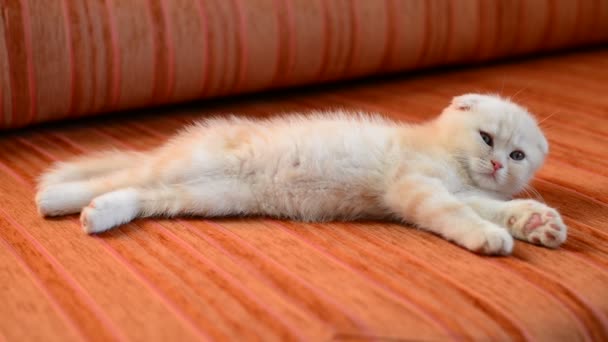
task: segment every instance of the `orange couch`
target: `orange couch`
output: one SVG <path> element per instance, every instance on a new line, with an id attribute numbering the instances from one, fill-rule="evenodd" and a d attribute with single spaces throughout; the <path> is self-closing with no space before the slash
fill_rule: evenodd
<path id="1" fill-rule="evenodd" d="M 599 44 L 608 41 L 608 1 L 463 1 L 457 8 L 452 1 L 364 1 L 255 0 L 45 1 L 0 1 L 0 85 L 0 100 L 0 219 L 0 339 L 15 341 L 40 340 L 222 340 L 399 341 L 403 340 L 548 341 L 608 340 L 608 133 L 608 50 L 602 47 L 481 65 L 477 62 Z M 95 237 L 83 235 L 76 216 L 46 220 L 38 217 L 33 200 L 35 178 L 54 161 L 106 148 L 146 149 L 155 146 L 189 122 L 213 114 L 234 113 L 261 117 L 281 112 L 336 108 L 382 112 L 399 120 L 420 121 L 436 115 L 452 96 L 471 91 L 498 92 L 528 106 L 542 121 L 551 146 L 550 157 L 532 184 L 547 203 L 559 209 L 570 229 L 568 241 L 556 251 L 517 242 L 513 256 L 498 258 L 477 256 L 426 232 L 386 222 L 308 224 L 259 218 L 140 220 Z M 452 65 L 465 64 L 475 67 L 449 68 L 261 94 L 260 90 Z M 164 107 L 159 105 L 249 92 L 253 94 Z M 76 120 L 82 116 L 118 111 L 114 114 Z"/>

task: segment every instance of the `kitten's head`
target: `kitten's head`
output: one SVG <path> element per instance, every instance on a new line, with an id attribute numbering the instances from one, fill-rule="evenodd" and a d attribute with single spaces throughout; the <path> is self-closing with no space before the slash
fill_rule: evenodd
<path id="1" fill-rule="evenodd" d="M 468 94 L 454 98 L 450 106 L 444 110 L 438 121 L 444 138 L 451 151 L 464 167 L 475 185 L 480 188 L 501 193 L 510 196 L 521 191 L 542 164 L 548 152 L 548 143 L 536 121 L 525 108 L 498 96 L 474 94 Z"/>

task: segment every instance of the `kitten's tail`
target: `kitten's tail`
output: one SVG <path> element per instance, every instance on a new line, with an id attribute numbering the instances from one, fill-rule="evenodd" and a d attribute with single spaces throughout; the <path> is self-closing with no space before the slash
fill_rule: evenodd
<path id="1" fill-rule="evenodd" d="M 48 170 L 43 173 L 38 182 L 38 188 L 43 188 L 48 186 L 67 182 L 83 180 L 105 175 L 113 172 L 129 168 L 140 164 L 144 158 L 144 153 L 136 151 L 123 151 L 113 150 L 100 152 L 90 155 L 77 157 L 69 161 L 56 163 Z"/>

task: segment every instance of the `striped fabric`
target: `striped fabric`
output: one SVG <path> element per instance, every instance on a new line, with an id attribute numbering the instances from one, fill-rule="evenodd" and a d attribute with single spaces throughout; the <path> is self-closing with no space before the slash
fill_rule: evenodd
<path id="1" fill-rule="evenodd" d="M 596 51 L 481 68 L 440 73 L 403 80 L 378 81 L 277 96 L 161 110 L 143 117 L 105 118 L 66 125 L 7 132 L 0 136 L 0 340 L 15 341 L 127 341 L 259 341 L 294 340 L 325 341 L 438 341 L 461 340 L 490 341 L 608 341 L 608 101 L 605 94 L 608 81 L 608 49 Z M 97 237 L 84 236 L 75 217 L 47 220 L 38 217 L 33 200 L 35 177 L 53 161 L 110 147 L 142 149 L 154 147 L 187 122 L 214 113 L 238 112 L 254 116 L 281 111 L 301 111 L 334 107 L 383 112 L 397 119 L 420 121 L 435 115 L 454 95 L 473 90 L 511 95 L 539 115 L 551 145 L 550 157 L 533 184 L 549 205 L 559 208 L 570 228 L 568 242 L 556 251 L 518 242 L 512 257 L 496 258 L 477 256 L 428 233 L 393 224 L 374 222 L 307 224 L 263 219 L 183 220 L 143 219 Z"/>
<path id="2" fill-rule="evenodd" d="M 456 63 L 472 63 L 510 56 L 608 42 L 608 0 L 602 0 L 341 0 L 114 0 L 1 0 L 0 6 L 0 128 L 13 128 L 50 120 L 76 117 L 96 113 L 185 101 L 294 85 L 351 78 Z"/>

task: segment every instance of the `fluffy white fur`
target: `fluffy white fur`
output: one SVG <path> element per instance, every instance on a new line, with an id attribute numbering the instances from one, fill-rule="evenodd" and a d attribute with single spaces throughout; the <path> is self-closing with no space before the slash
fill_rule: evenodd
<path id="1" fill-rule="evenodd" d="M 146 153 L 116 151 L 57 164 L 41 177 L 36 201 L 41 214 L 47 216 L 81 212 L 82 227 L 89 233 L 101 232 L 139 217 L 188 214 L 208 217 L 231 215 L 263 215 L 309 221 L 346 220 L 361 218 L 393 218 L 415 224 L 473 251 L 488 254 L 509 254 L 513 247 L 513 237 L 549 247 L 557 247 L 566 240 L 567 229 L 558 213 L 544 204 L 531 200 L 509 200 L 511 196 L 521 191 L 542 164 L 548 151 L 548 143 L 532 116 L 522 107 L 496 96 L 469 94 L 454 98 L 451 104 L 435 119 L 419 125 L 396 123 L 375 115 L 339 112 L 289 116 L 264 120 L 253 120 L 234 117 L 206 120 L 183 131 L 164 145 Z"/>

